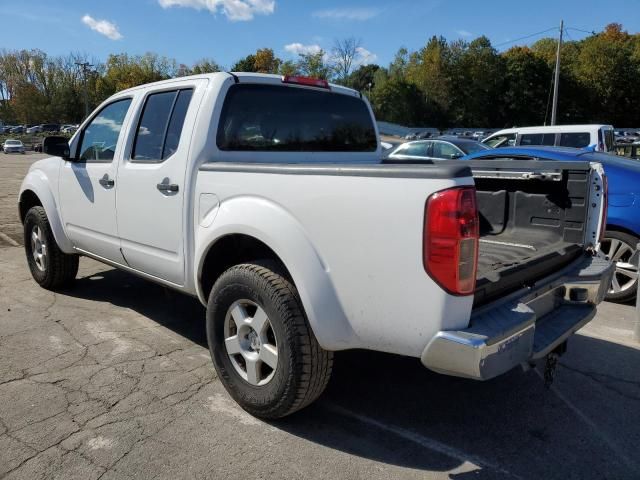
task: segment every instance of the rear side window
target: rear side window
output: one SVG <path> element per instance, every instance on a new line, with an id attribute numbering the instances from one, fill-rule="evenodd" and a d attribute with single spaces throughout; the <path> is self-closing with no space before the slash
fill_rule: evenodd
<path id="1" fill-rule="evenodd" d="M 418 143 L 408 144 L 403 148 L 397 152 L 400 155 L 417 156 L 424 157 L 428 156 L 429 152 L 429 142 L 424 142 L 422 143 Z"/>
<path id="2" fill-rule="evenodd" d="M 217 135 L 218 148 L 225 151 L 279 151 L 286 152 L 307 151 L 330 152 L 374 152 L 377 148 L 377 140 L 372 119 L 365 102 L 356 97 L 324 91 L 293 87 L 272 85 L 238 84 L 230 87 L 224 103 Z"/>
<path id="3" fill-rule="evenodd" d="M 141 162 L 148 161 L 161 161 L 172 155 L 177 149 L 186 113 L 192 94 L 192 89 L 186 89 L 152 94 L 146 99 L 142 114 L 139 121 L 131 157 L 132 160 Z"/>
<path id="4" fill-rule="evenodd" d="M 526 146 L 529 145 L 534 145 L 553 146 L 555 142 L 555 133 L 542 133 L 538 134 L 525 134 L 521 135 L 520 145 Z"/>
<path id="5" fill-rule="evenodd" d="M 591 137 L 589 132 L 573 132 L 569 133 L 561 133 L 559 146 L 578 148 L 583 148 L 589 146 L 591 142 Z"/>

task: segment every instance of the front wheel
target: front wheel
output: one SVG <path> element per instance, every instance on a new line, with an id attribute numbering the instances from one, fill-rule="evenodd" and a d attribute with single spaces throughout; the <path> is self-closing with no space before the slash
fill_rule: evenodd
<path id="1" fill-rule="evenodd" d="M 638 267 L 637 258 L 634 259 L 639 238 L 626 233 L 617 231 L 606 231 L 605 236 L 601 243 L 600 249 L 607 259 L 615 263 L 615 272 L 610 286 L 605 297 L 606 300 L 617 302 L 626 302 L 632 300 L 636 295 L 638 284 Z"/>
<path id="2" fill-rule="evenodd" d="M 234 266 L 223 273 L 212 288 L 207 305 L 207 334 L 210 351 L 218 376 L 229 393 L 240 406 L 255 416 L 265 418 L 279 418 L 290 414 L 312 403 L 324 390 L 331 375 L 333 354 L 320 347 L 308 323 L 296 288 L 287 278 L 278 272 L 276 267 L 265 262 Z"/>
<path id="3" fill-rule="evenodd" d="M 44 207 L 36 206 L 28 210 L 24 220 L 24 243 L 27 260 L 32 276 L 39 285 L 47 289 L 55 289 L 65 285 L 72 281 L 76 276 L 79 264 L 78 255 L 69 255 L 61 251 L 55 240 Z"/>

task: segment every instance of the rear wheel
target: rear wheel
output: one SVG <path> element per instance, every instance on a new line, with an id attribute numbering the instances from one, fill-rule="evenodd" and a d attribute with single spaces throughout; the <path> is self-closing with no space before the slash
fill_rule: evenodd
<path id="1" fill-rule="evenodd" d="M 290 414 L 312 403 L 324 391 L 331 374 L 333 354 L 320 347 L 308 323 L 296 288 L 275 266 L 265 262 L 237 265 L 224 272 L 212 288 L 207 307 L 207 337 L 214 365 L 221 381 L 229 393 L 240 406 L 255 416 L 265 418 L 279 418 Z"/>
<path id="2" fill-rule="evenodd" d="M 33 278 L 42 287 L 48 289 L 55 289 L 70 283 L 76 276 L 79 264 L 78 255 L 69 255 L 61 251 L 55 240 L 44 208 L 40 206 L 34 206 L 27 212 L 24 222 L 24 246 L 28 264 Z"/>
<path id="3" fill-rule="evenodd" d="M 606 231 L 605 237 L 601 243 L 601 250 L 604 255 L 616 265 L 615 272 L 610 286 L 605 298 L 610 301 L 619 302 L 624 302 L 632 300 L 636 295 L 638 284 L 638 267 L 637 258 L 634 257 L 639 239 L 632 235 L 623 232 L 613 231 Z"/>

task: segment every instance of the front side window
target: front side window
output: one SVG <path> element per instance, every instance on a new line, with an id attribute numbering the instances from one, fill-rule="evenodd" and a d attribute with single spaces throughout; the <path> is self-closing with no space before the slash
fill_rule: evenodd
<path id="1" fill-rule="evenodd" d="M 577 148 L 583 148 L 589 146 L 591 142 L 591 137 L 589 132 L 573 132 L 569 133 L 561 133 L 559 146 Z"/>
<path id="2" fill-rule="evenodd" d="M 365 102 L 359 98 L 327 91 L 275 85 L 237 84 L 230 87 L 224 102 L 217 137 L 218 148 L 223 151 L 336 152 L 373 152 L 378 148 L 373 121 Z"/>
<path id="3" fill-rule="evenodd" d="M 484 144 L 477 142 L 467 142 L 469 143 L 459 144 L 458 148 L 459 148 L 466 154 L 476 153 L 476 152 L 488 150 L 490 148 Z"/>
<path id="4" fill-rule="evenodd" d="M 458 148 L 451 144 L 447 142 L 434 142 L 432 155 L 434 158 L 445 159 L 451 159 L 463 156 L 463 154 Z"/>
<path id="5" fill-rule="evenodd" d="M 192 90 L 177 90 L 150 94 L 146 100 L 136 133 L 131 158 L 135 161 L 161 161 L 172 155 L 177 149 L 188 106 L 192 95 Z"/>
<path id="6" fill-rule="evenodd" d="M 78 158 L 84 161 L 104 161 L 109 162 L 113 160 L 120 132 L 126 115 L 132 100 L 128 98 L 111 103 L 102 109 L 91 121 L 83 131 L 81 139 Z"/>

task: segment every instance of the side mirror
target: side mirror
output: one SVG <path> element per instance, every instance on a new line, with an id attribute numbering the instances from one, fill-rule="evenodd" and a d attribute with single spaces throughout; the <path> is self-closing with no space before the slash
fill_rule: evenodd
<path id="1" fill-rule="evenodd" d="M 70 150 L 67 137 L 59 136 L 48 136 L 43 139 L 42 146 L 42 152 L 54 156 L 61 157 L 67 161 L 70 157 Z"/>
<path id="2" fill-rule="evenodd" d="M 450 155 L 450 158 L 453 159 L 457 159 L 463 156 L 461 155 L 463 154 L 458 153 L 454 153 Z"/>

